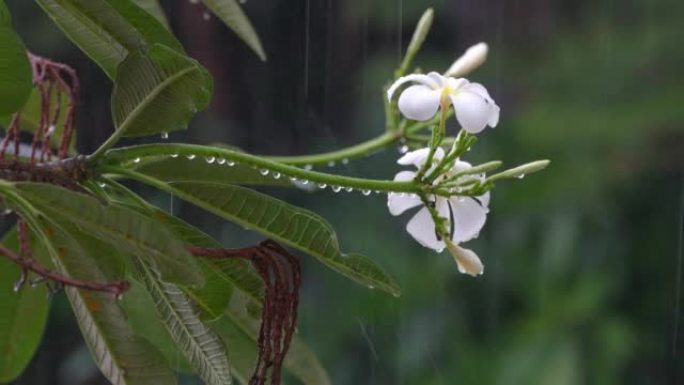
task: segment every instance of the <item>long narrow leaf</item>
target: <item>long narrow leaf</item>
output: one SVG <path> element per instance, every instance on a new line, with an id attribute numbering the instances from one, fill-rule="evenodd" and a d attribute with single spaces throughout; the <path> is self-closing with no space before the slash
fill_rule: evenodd
<path id="1" fill-rule="evenodd" d="M 32 85 L 32 74 L 26 50 L 21 40 L 9 24 L 4 24 L 0 23 L 0 116 L 14 112 L 20 108 L 28 98 Z"/>
<path id="2" fill-rule="evenodd" d="M 21 275 L 21 269 L 16 265 L 0 256 L 0 352 L 4 352 L 0 356 L 0 383 L 10 383 L 19 376 L 29 363 L 39 345 L 46 324 L 49 306 L 45 289 L 41 287 L 33 288 L 25 287 L 17 293 L 13 291 L 13 284 Z M 2 244 L 7 248 L 18 253 L 17 231 L 11 230 L 3 237 Z"/>
<path id="3" fill-rule="evenodd" d="M 129 0 L 36 0 L 43 9 L 74 43 L 99 65 L 110 78 L 114 79 L 118 64 L 131 52 L 136 51 L 154 43 L 162 44 L 183 53 L 182 47 L 172 34 L 152 16 Z"/>
<path id="4" fill-rule="evenodd" d="M 201 320 L 191 301 L 179 287 L 161 280 L 157 272 L 142 260 L 137 260 L 135 264 L 138 274 L 154 300 L 156 311 L 166 326 L 179 349 L 183 352 L 188 362 L 207 385 L 230 385 L 232 381 L 227 354 L 220 338 L 206 325 Z"/>
<path id="5" fill-rule="evenodd" d="M 144 339 L 135 334 L 115 297 L 110 294 L 94 292 L 67 287 L 65 290 L 86 343 L 99 369 L 113 385 L 167 385 L 176 383 L 175 377 L 161 354 Z M 67 234 L 58 228 L 53 228 L 52 240 L 41 240 L 41 246 L 50 241 L 58 251 L 59 259 L 53 261 L 61 273 L 77 279 L 104 283 L 108 278 L 95 261 L 96 250 L 85 250 Z M 37 254 L 42 254 L 44 259 L 46 255 L 44 248 L 39 247 Z"/>
<path id="6" fill-rule="evenodd" d="M 134 254 L 139 255 L 155 266 L 167 280 L 183 284 L 202 286 L 203 279 L 196 262 L 185 250 L 184 244 L 174 237 L 172 233 L 164 227 L 162 223 L 122 206 L 114 205 L 105 205 L 88 196 L 51 185 L 32 183 L 17 183 L 16 187 L 28 201 L 52 217 L 59 218 L 85 230 L 90 234 L 117 247 L 121 247 Z"/>
<path id="7" fill-rule="evenodd" d="M 258 36 L 251 23 L 236 0 L 202 0 L 205 5 L 215 14 L 253 50 L 259 57 L 262 61 L 266 61 L 266 56 Z"/>

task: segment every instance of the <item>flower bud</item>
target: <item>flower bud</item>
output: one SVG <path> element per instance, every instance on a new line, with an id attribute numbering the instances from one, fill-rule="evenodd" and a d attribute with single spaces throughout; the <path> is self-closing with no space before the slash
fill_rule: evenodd
<path id="1" fill-rule="evenodd" d="M 539 171 L 547 167 L 550 162 L 549 160 L 538 160 L 528 163 L 524 164 L 514 168 L 506 170 L 502 172 L 493 175 L 488 178 L 487 181 L 494 181 L 499 179 L 510 178 L 515 178 L 522 179 L 526 175 L 535 172 Z"/>
<path id="2" fill-rule="evenodd" d="M 488 52 L 488 44 L 481 42 L 468 48 L 463 55 L 454 62 L 445 73 L 444 76 L 457 78 L 462 77 L 473 71 L 485 62 Z"/>
<path id="3" fill-rule="evenodd" d="M 467 274 L 475 277 L 484 273 L 484 266 L 476 253 L 469 249 L 463 248 L 446 239 L 445 242 L 449 251 L 452 255 L 457 264 L 460 273 Z"/>

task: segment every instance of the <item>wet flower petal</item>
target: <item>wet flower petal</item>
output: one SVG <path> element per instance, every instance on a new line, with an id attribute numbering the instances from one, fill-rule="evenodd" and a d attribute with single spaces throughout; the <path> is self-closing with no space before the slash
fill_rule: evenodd
<path id="1" fill-rule="evenodd" d="M 401 112 L 406 118 L 419 121 L 425 121 L 431 119 L 436 113 L 439 108 L 441 92 L 439 89 L 435 90 L 423 85 L 414 85 L 405 89 L 401 94 L 398 101 L 398 107 Z"/>
<path id="2" fill-rule="evenodd" d="M 477 93 L 467 90 L 459 90 L 449 96 L 454 107 L 456 118 L 463 129 L 472 134 L 476 134 L 482 131 L 485 127 L 491 123 L 498 124 L 499 107 Z"/>
<path id="3" fill-rule="evenodd" d="M 488 208 L 472 197 L 451 197 L 449 200 L 452 209 L 454 225 L 453 223 L 454 232 L 452 238 L 454 242 L 459 243 L 466 242 L 478 236 L 486 221 L 486 217 L 488 212 Z"/>
<path id="4" fill-rule="evenodd" d="M 445 245 L 444 241 L 437 239 L 437 235 L 435 229 L 435 224 L 427 208 L 424 207 L 411 218 L 406 227 L 407 230 L 411 236 L 423 246 L 440 252 L 444 249 Z M 436 203 L 436 207 L 440 216 L 446 218 L 449 216 L 448 207 L 445 199 L 438 199 Z"/>

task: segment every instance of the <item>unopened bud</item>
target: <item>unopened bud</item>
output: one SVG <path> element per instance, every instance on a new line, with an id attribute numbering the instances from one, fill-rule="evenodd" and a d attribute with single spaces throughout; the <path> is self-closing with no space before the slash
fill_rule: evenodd
<path id="1" fill-rule="evenodd" d="M 417 24 L 408 47 L 405 55 L 400 66 L 397 70 L 395 74 L 397 78 L 404 75 L 407 71 L 413 59 L 422 46 L 429 31 L 430 31 L 434 16 L 434 12 L 432 8 L 428 8 L 423 14 Z"/>
<path id="2" fill-rule="evenodd" d="M 481 261 L 475 252 L 471 250 L 463 248 L 455 244 L 448 240 L 444 240 L 448 249 L 456 261 L 459 272 L 476 277 L 483 274 L 484 270 L 484 267 Z"/>
<path id="3" fill-rule="evenodd" d="M 485 62 L 488 52 L 488 44 L 481 42 L 468 48 L 463 55 L 458 58 L 449 68 L 444 75 L 448 77 L 462 77 L 473 71 Z"/>
<path id="4" fill-rule="evenodd" d="M 550 160 L 539 160 L 524 164 L 519 166 L 493 175 L 488 178 L 487 181 L 494 181 L 499 179 L 510 178 L 515 178 L 522 179 L 528 174 L 539 171 L 545 168 L 550 164 Z"/>

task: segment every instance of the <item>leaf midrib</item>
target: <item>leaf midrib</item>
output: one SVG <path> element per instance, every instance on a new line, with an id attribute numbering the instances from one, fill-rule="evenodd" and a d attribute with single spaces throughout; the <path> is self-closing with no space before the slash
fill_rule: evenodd
<path id="1" fill-rule="evenodd" d="M 117 130 L 124 133 L 128 128 L 129 125 L 147 108 L 150 103 L 153 103 L 156 96 L 181 77 L 193 71 L 199 71 L 198 67 L 194 65 L 190 65 L 190 66 L 170 76 L 160 83 L 148 94 L 143 99 L 129 114 L 119 126 Z"/>

